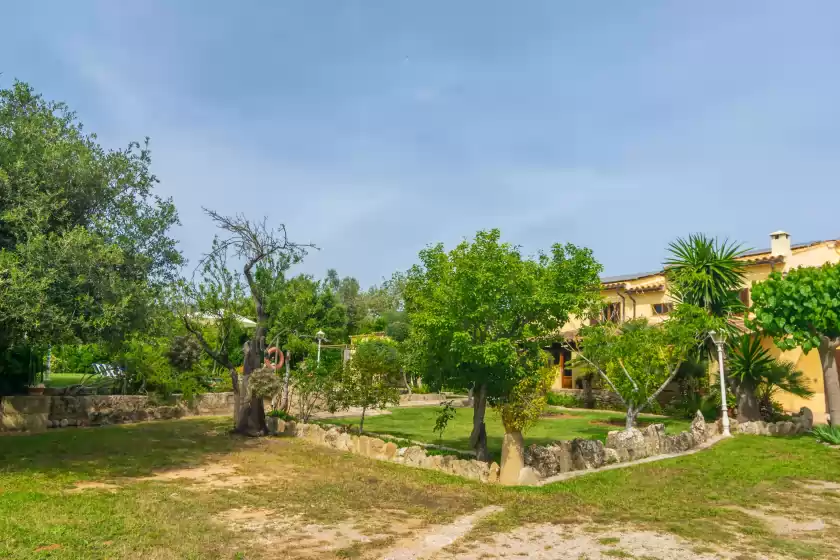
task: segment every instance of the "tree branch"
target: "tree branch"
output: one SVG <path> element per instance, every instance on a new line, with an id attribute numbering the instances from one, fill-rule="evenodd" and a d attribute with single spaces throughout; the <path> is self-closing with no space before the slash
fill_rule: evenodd
<path id="1" fill-rule="evenodd" d="M 638 392 L 639 388 L 637 384 L 627 370 L 624 364 L 622 359 L 618 359 L 619 363 L 620 364 L 623 371 L 628 379 L 632 384 L 634 388 L 634 392 Z"/>
<path id="2" fill-rule="evenodd" d="M 581 352 L 577 351 L 578 355 L 598 372 L 602 379 L 609 385 L 612 390 L 619 398 L 624 405 L 628 406 L 627 402 L 624 398 L 619 392 L 615 386 L 606 374 L 602 369 L 590 360 Z M 570 345 L 566 344 L 568 350 L 573 351 Z"/>
<path id="3" fill-rule="evenodd" d="M 679 362 L 674 368 L 666 380 L 647 400 L 644 404 L 639 410 L 647 406 L 655 400 L 664 390 L 671 382 L 677 374 L 682 362 Z"/>

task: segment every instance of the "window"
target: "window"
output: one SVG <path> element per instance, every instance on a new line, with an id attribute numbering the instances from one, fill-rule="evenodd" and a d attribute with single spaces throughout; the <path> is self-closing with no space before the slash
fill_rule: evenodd
<path id="1" fill-rule="evenodd" d="M 661 315 L 668 314 L 673 311 L 674 305 L 671 301 L 667 303 L 658 303 L 652 305 L 653 311 L 655 315 Z"/>
<path id="2" fill-rule="evenodd" d="M 739 299 L 742 304 L 746 307 L 750 307 L 750 288 L 744 288 L 739 291 Z"/>

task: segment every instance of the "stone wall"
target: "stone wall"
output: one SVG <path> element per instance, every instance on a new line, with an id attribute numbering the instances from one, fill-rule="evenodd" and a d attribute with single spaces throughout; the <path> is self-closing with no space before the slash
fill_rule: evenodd
<path id="1" fill-rule="evenodd" d="M 428 449 L 418 446 L 398 447 L 395 443 L 364 435 L 358 436 L 343 431 L 338 427 L 330 427 L 326 429 L 317 424 L 307 424 L 285 421 L 275 418 L 269 418 L 270 429 L 274 435 L 284 435 L 302 438 L 314 444 L 379 460 L 394 462 L 418 468 L 434 470 L 486 483 L 498 483 L 500 466 L 496 463 L 488 463 L 472 459 L 465 459 L 450 455 L 433 455 L 428 453 Z"/>
<path id="2" fill-rule="evenodd" d="M 667 436 L 664 424 L 653 424 L 641 430 L 635 429 L 609 432 L 605 443 L 595 440 L 576 439 L 569 441 L 559 441 L 546 446 L 530 445 L 525 451 L 525 466 L 519 476 L 519 480 L 540 480 L 572 471 L 593 469 L 612 464 L 632 461 L 658 455 L 676 454 L 690 450 L 721 434 L 721 422 L 707 423 L 698 410 L 689 431 Z M 730 431 L 736 433 L 767 435 L 793 435 L 809 431 L 813 424 L 813 416 L 808 408 L 803 408 L 793 421 L 775 423 L 753 422 L 740 424 L 731 420 Z"/>
<path id="3" fill-rule="evenodd" d="M 41 396 L 17 396 L 0 398 L 0 431 L 42 431 L 47 428 L 70 427 L 127 423 L 150 420 L 169 419 L 200 415 L 220 415 L 233 414 L 234 393 L 209 393 L 200 395 L 188 402 L 176 396 L 163 403 L 157 403 L 142 395 Z"/>

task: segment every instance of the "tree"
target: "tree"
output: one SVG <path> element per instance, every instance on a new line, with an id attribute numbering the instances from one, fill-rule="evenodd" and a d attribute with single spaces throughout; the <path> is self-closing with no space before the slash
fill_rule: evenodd
<path id="1" fill-rule="evenodd" d="M 760 334 L 745 334 L 729 343 L 728 366 L 730 377 L 740 386 L 744 386 L 744 390 L 739 391 L 738 420 L 742 422 L 762 420 L 762 408 L 772 407 L 772 395 L 781 389 L 801 397 L 807 397 L 813 394 L 804 382 L 803 375 L 791 362 L 777 360 L 761 344 Z"/>
<path id="2" fill-rule="evenodd" d="M 746 284 L 745 265 L 740 259 L 746 252 L 740 245 L 725 240 L 721 241 L 700 234 L 692 234 L 686 239 L 679 238 L 668 245 L 670 256 L 665 262 L 669 293 L 677 302 L 689 304 L 705 309 L 711 317 L 720 319 L 717 329 L 726 332 L 730 339 L 738 337 L 741 333 L 733 321 L 736 316 L 744 313 L 746 309 L 739 296 L 740 289 Z M 699 348 L 694 360 L 706 364 L 717 356 L 710 340 Z M 739 400 L 746 403 L 755 398 L 755 394 L 743 394 L 749 389 L 749 385 L 735 385 Z"/>
<path id="3" fill-rule="evenodd" d="M 725 317 L 744 311 L 744 307 L 738 296 L 739 292 L 745 281 L 745 265 L 737 259 L 745 253 L 740 246 L 725 240 L 721 242 L 701 234 L 692 234 L 686 239 L 680 238 L 669 244 L 670 257 L 665 261 L 669 292 L 678 302 L 690 304 L 703 308 L 715 317 Z"/>
<path id="4" fill-rule="evenodd" d="M 422 343 L 424 357 L 413 361 L 424 368 L 424 375 L 431 383 L 468 390 L 474 388 L 473 428 L 470 443 L 480 459 L 487 459 L 485 416 L 486 405 L 501 406 L 511 403 L 515 389 L 523 384 L 536 387 L 523 380 L 540 376 L 542 353 L 538 339 L 559 329 L 572 314 L 583 316 L 598 299 L 600 265 L 593 259 L 590 251 L 573 245 L 553 245 L 549 254 L 540 254 L 534 259 L 524 258 L 517 247 L 500 242 L 500 230 L 479 231 L 473 241 L 464 241 L 447 254 L 441 243 L 420 252 L 421 263 L 409 271 L 402 290 L 415 341 Z"/>
<path id="5" fill-rule="evenodd" d="M 822 365 L 827 406 L 832 426 L 840 426 L 840 380 L 838 374 L 837 353 L 840 346 L 840 264 L 826 264 L 820 267 L 804 267 L 791 270 L 784 276 L 778 272 L 771 273 L 768 279 L 753 286 L 752 297 L 754 318 L 750 324 L 774 339 L 777 346 L 785 351 L 800 346 L 805 354 L 817 348 Z"/>
<path id="6" fill-rule="evenodd" d="M 662 391 L 668 386 L 706 337 L 710 326 L 708 315 L 702 308 L 688 304 L 680 304 L 666 321 L 658 325 L 650 325 L 645 318 L 621 324 L 606 323 L 582 328 L 577 350 L 579 359 L 595 371 L 620 399 L 626 408 L 626 429 L 631 429 L 635 424 L 638 414 L 653 403 Z"/>
<path id="7" fill-rule="evenodd" d="M 85 134 L 75 115 L 62 103 L 46 101 L 29 86 L 17 81 L 11 89 L 0 90 L 0 356 L 9 355 L 15 348 L 91 342 L 119 343 L 130 334 L 148 328 L 149 308 L 154 306 L 164 286 L 173 279 L 182 259 L 167 231 L 179 221 L 172 201 L 155 197 L 153 190 L 157 179 L 150 171 L 151 157 L 148 144 L 131 143 L 126 150 L 106 151 L 98 145 L 94 134 Z M 4 378 L 10 369 L 0 364 Z"/>
<path id="8" fill-rule="evenodd" d="M 393 342 L 385 340 L 368 340 L 357 345 L 344 370 L 341 386 L 341 403 L 345 406 L 353 406 L 362 408 L 359 430 L 362 433 L 365 416 L 368 409 L 383 408 L 389 404 L 399 404 L 399 387 L 401 383 L 401 366 L 396 346 Z"/>
<path id="9" fill-rule="evenodd" d="M 189 313 L 184 313 L 182 317 L 187 328 L 198 339 L 205 351 L 221 365 L 230 371 L 235 392 L 240 405 L 234 431 L 247 435 L 267 434 L 263 397 L 252 393 L 249 389 L 249 380 L 252 372 L 262 367 L 266 341 L 268 318 L 265 293 L 255 278 L 255 269 L 258 265 L 269 266 L 275 261 L 298 262 L 306 253 L 306 248 L 312 246 L 290 242 L 287 236 L 285 226 L 281 225 L 276 230 L 268 228 L 265 219 L 261 222 L 253 222 L 240 215 L 230 217 L 205 209 L 208 215 L 227 236 L 215 242 L 211 252 L 203 261 L 211 261 L 229 250 L 243 262 L 243 275 L 248 286 L 256 317 L 256 327 L 252 336 L 243 342 L 243 370 L 241 380 L 228 358 L 214 351 L 191 321 Z M 223 316 L 230 315 L 224 310 Z"/>

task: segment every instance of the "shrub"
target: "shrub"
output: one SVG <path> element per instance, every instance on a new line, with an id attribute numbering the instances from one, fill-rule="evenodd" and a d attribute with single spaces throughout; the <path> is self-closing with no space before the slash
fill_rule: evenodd
<path id="1" fill-rule="evenodd" d="M 279 418 L 285 421 L 297 421 L 296 417 L 284 411 L 278 409 L 274 409 L 267 414 L 268 417 Z"/>
<path id="2" fill-rule="evenodd" d="M 182 372 L 192 370 L 199 362 L 202 356 L 202 348 L 196 339 L 191 336 L 175 336 L 172 340 L 166 355 L 172 367 Z"/>
<path id="3" fill-rule="evenodd" d="M 811 433 L 820 442 L 827 443 L 833 445 L 840 445 L 840 427 L 827 425 L 817 425 L 812 428 Z"/>
<path id="4" fill-rule="evenodd" d="M 571 394 L 549 392 L 546 396 L 547 404 L 551 406 L 558 406 L 570 408 L 585 408 L 581 398 L 579 396 Z"/>
<path id="5" fill-rule="evenodd" d="M 282 389 L 282 381 L 280 377 L 276 375 L 273 369 L 267 367 L 255 370 L 250 374 L 249 381 L 249 387 L 252 394 L 259 397 L 268 398 L 272 398 L 279 394 Z"/>

